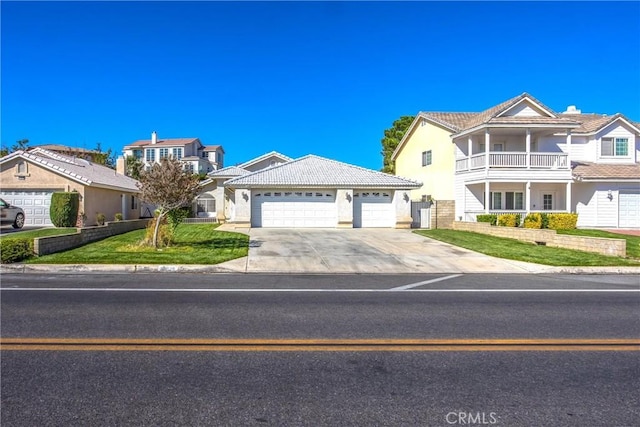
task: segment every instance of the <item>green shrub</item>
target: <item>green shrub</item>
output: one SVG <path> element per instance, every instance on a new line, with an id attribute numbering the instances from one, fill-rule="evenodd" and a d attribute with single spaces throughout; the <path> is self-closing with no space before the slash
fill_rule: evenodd
<path id="1" fill-rule="evenodd" d="M 33 238 L 5 238 L 0 241 L 0 256 L 2 264 L 18 262 L 29 258 L 34 255 Z"/>
<path id="2" fill-rule="evenodd" d="M 480 214 L 482 215 L 477 215 L 476 220 L 478 222 L 484 222 L 489 223 L 492 225 L 496 225 L 497 223 L 497 215 L 495 214 Z"/>
<path id="3" fill-rule="evenodd" d="M 122 213 L 116 213 L 114 217 L 114 221 L 121 221 L 123 220 L 123 216 Z"/>
<path id="4" fill-rule="evenodd" d="M 498 216 L 497 217 L 497 225 L 501 226 L 512 227 L 518 227 L 520 223 L 520 214 L 502 214 Z"/>
<path id="5" fill-rule="evenodd" d="M 549 219 L 549 214 L 545 213 L 541 213 L 541 229 L 548 229 Z"/>
<path id="6" fill-rule="evenodd" d="M 167 214 L 167 219 L 168 223 L 171 227 L 174 233 L 178 225 L 184 221 L 184 219 L 190 217 L 192 212 L 190 207 L 180 207 L 182 208 L 171 209 Z"/>
<path id="7" fill-rule="evenodd" d="M 567 230 L 576 229 L 577 225 L 578 214 L 573 213 L 554 213 L 552 214 L 548 214 L 548 228 L 555 230 Z"/>
<path id="8" fill-rule="evenodd" d="M 52 194 L 50 210 L 50 218 L 53 224 L 57 227 L 75 227 L 78 219 L 79 197 L 79 193 L 75 192 L 56 192 Z"/>
<path id="9" fill-rule="evenodd" d="M 535 229 L 541 229 L 542 227 L 542 215 L 539 213 L 530 213 L 525 217 L 524 222 L 524 228 Z"/>
<path id="10" fill-rule="evenodd" d="M 106 215 L 102 213 L 97 213 L 96 216 L 96 221 L 99 226 L 101 226 L 105 224 L 106 219 Z"/>

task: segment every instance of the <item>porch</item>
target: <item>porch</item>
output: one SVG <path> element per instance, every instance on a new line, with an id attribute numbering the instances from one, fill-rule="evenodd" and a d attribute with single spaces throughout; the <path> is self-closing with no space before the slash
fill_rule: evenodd
<path id="1" fill-rule="evenodd" d="M 534 181 L 516 182 L 495 182 L 487 181 L 463 185 L 462 191 L 464 195 L 461 206 L 456 206 L 456 219 L 460 221 L 476 222 L 478 215 L 489 214 L 521 214 L 521 220 L 530 213 L 562 213 L 571 212 L 571 181 L 557 182 L 539 182 Z"/>

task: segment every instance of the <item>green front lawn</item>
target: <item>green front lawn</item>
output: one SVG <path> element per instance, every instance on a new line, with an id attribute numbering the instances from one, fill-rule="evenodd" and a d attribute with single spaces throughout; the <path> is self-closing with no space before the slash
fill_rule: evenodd
<path id="1" fill-rule="evenodd" d="M 608 232 L 607 231 L 591 229 L 577 229 L 573 230 L 558 230 L 557 234 L 564 234 L 582 236 L 607 238 L 624 239 L 626 240 L 626 252 L 628 257 L 640 259 L 640 236 L 634 236 Z"/>
<path id="2" fill-rule="evenodd" d="M 35 238 L 67 234 L 73 234 L 78 230 L 75 228 L 42 228 L 42 229 L 23 231 L 4 234 L 0 235 L 0 239 L 25 238 Z"/>
<path id="3" fill-rule="evenodd" d="M 415 233 L 426 237 L 431 238 L 495 257 L 554 266 L 640 266 L 640 261 L 626 258 L 606 256 L 593 253 L 537 245 L 517 240 L 497 237 L 476 233 L 463 231 L 442 229 L 434 229 L 430 230 L 416 230 Z"/>
<path id="4" fill-rule="evenodd" d="M 180 224 L 176 230 L 176 240 L 173 246 L 159 250 L 139 245 L 145 234 L 145 229 L 138 230 L 115 236 L 74 249 L 67 251 L 31 259 L 25 262 L 35 264 L 216 264 L 248 255 L 249 236 L 243 234 L 216 230 L 217 225 L 209 224 Z"/>

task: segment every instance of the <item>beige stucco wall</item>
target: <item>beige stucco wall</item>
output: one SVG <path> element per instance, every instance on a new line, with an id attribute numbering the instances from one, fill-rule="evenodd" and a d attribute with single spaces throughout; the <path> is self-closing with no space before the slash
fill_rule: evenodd
<path id="1" fill-rule="evenodd" d="M 454 200 L 454 173 L 455 163 L 454 146 L 450 138 L 451 131 L 427 122 L 424 126 L 418 122 L 410 134 L 404 146 L 400 151 L 395 161 L 396 175 L 422 182 L 423 186 L 418 189 L 411 190 L 411 200 L 418 200 L 424 195 L 430 195 L 437 200 Z M 432 150 L 432 165 L 422 166 L 422 152 Z"/>
<path id="2" fill-rule="evenodd" d="M 113 221 L 116 213 L 123 213 L 124 219 L 136 219 L 140 218 L 139 200 L 137 209 L 131 209 L 131 196 L 135 193 L 86 186 L 50 171 L 36 164 L 27 162 L 27 172 L 22 181 L 15 176 L 17 163 L 24 159 L 16 159 L 2 165 L 0 172 L 0 182 L 3 190 L 13 189 L 18 190 L 27 190 L 36 189 L 62 191 L 77 191 L 81 197 L 79 208 L 79 212 L 84 212 L 86 216 L 85 225 L 93 225 L 97 223 L 95 215 L 99 212 L 105 214 L 107 221 Z M 123 212 L 121 194 L 126 196 L 125 207 Z"/>

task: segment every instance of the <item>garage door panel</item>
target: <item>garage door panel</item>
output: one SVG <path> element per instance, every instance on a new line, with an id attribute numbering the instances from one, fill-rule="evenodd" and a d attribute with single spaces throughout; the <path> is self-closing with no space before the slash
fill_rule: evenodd
<path id="1" fill-rule="evenodd" d="M 252 227 L 306 227 L 310 228 L 317 227 L 335 227 L 337 223 L 337 216 L 335 204 L 335 193 L 328 191 L 298 191 L 273 190 L 269 191 L 255 191 L 252 200 Z"/>
<path id="2" fill-rule="evenodd" d="M 50 218 L 50 209 L 52 190 L 29 190 L 25 191 L 17 190 L 5 190 L 0 192 L 0 196 L 9 203 L 23 208 L 25 215 L 25 225 L 42 226 L 52 226 Z"/>
<path id="3" fill-rule="evenodd" d="M 391 193 L 379 192 L 356 192 L 354 195 L 354 227 L 359 228 L 391 228 L 395 226 L 395 210 L 392 201 Z"/>
<path id="4" fill-rule="evenodd" d="M 640 191 L 621 190 L 619 193 L 619 217 L 618 226 L 621 228 L 636 228 L 640 227 Z"/>

